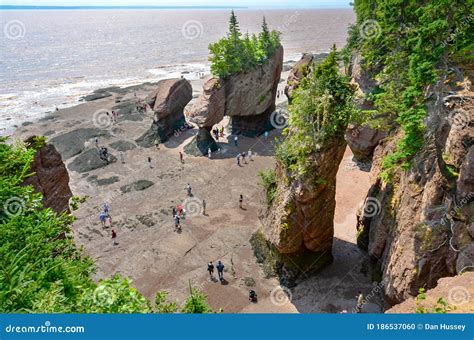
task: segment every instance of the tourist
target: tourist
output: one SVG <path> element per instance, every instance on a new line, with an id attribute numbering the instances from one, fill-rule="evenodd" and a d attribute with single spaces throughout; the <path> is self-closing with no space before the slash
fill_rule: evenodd
<path id="1" fill-rule="evenodd" d="M 234 144 L 237 148 L 238 144 L 238 136 L 235 136 L 234 139 Z"/>
<path id="2" fill-rule="evenodd" d="M 244 164 L 247 164 L 246 155 L 246 153 L 244 152 L 242 152 L 241 156 Z"/>
<path id="3" fill-rule="evenodd" d="M 206 202 L 204 199 L 202 202 L 203 211 L 203 215 L 206 215 Z"/>
<path id="4" fill-rule="evenodd" d="M 183 165 L 184 163 L 184 157 L 182 152 L 179 152 L 180 161 Z"/>
<path id="5" fill-rule="evenodd" d="M 112 229 L 112 236 L 113 244 L 114 246 L 118 245 L 117 240 L 116 242 L 117 235 L 116 231 Z"/>
<path id="6" fill-rule="evenodd" d="M 250 148 L 248 152 L 248 157 L 249 161 L 252 161 L 252 152 Z"/>
<path id="7" fill-rule="evenodd" d="M 180 222 L 180 218 L 178 214 L 177 213 L 174 217 L 175 226 L 175 230 L 179 230 L 181 229 Z"/>
<path id="8" fill-rule="evenodd" d="M 243 209 L 243 195 L 241 194 L 240 193 L 239 204 L 240 209 Z"/>
<path id="9" fill-rule="evenodd" d="M 108 217 L 109 213 L 110 207 L 108 203 L 106 202 L 104 202 L 103 205 L 103 211 Z"/>
<path id="10" fill-rule="evenodd" d="M 106 224 L 107 214 L 103 212 L 101 212 L 99 216 L 100 221 L 103 227 L 105 228 Z"/>
<path id="11" fill-rule="evenodd" d="M 265 131 L 264 135 L 265 139 L 268 139 L 269 133 L 268 131 Z"/>
<path id="12" fill-rule="evenodd" d="M 160 140 L 159 138 L 155 138 L 154 143 L 155 146 L 158 151 L 160 149 L 159 144 L 160 146 Z"/>
<path id="13" fill-rule="evenodd" d="M 207 269 L 210 275 L 211 280 L 213 279 L 214 267 L 213 263 L 212 262 L 212 261 L 208 263 L 208 265 Z"/>
<path id="14" fill-rule="evenodd" d="M 257 294 L 254 290 L 250 290 L 249 293 L 249 300 L 254 303 L 258 302 L 257 301 Z"/>
<path id="15" fill-rule="evenodd" d="M 192 195 L 192 188 L 190 184 L 188 183 L 186 187 L 187 194 L 190 198 Z"/>
<path id="16" fill-rule="evenodd" d="M 151 170 L 153 168 L 152 161 L 151 157 L 148 157 L 148 163 Z"/>
<path id="17" fill-rule="evenodd" d="M 211 159 L 211 157 L 212 153 L 211 148 L 208 148 L 208 158 Z"/>
<path id="18" fill-rule="evenodd" d="M 241 166 L 240 161 L 241 154 L 239 153 L 236 157 L 236 161 L 238 166 Z"/>
<path id="19" fill-rule="evenodd" d="M 356 295 L 357 300 L 356 311 L 357 313 L 361 313 L 362 312 L 362 308 L 364 303 L 364 297 L 361 291 L 359 291 L 357 297 Z"/>
<path id="20" fill-rule="evenodd" d="M 176 217 L 177 212 L 176 207 L 173 206 L 172 209 L 172 213 L 173 219 L 175 215 Z"/>
<path id="21" fill-rule="evenodd" d="M 99 140 L 96 136 L 95 141 L 95 145 L 98 150 L 99 148 Z"/>
<path id="22" fill-rule="evenodd" d="M 221 281 L 225 280 L 224 279 L 223 275 L 224 267 L 225 267 L 221 261 L 219 259 L 217 266 L 216 264 L 216 268 L 218 272 L 218 276 Z"/>

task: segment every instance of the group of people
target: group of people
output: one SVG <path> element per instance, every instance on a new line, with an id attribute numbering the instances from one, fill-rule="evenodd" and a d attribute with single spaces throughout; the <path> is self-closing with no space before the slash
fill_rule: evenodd
<path id="1" fill-rule="evenodd" d="M 214 268 L 218 269 L 217 270 L 218 275 L 218 279 L 222 282 L 224 281 L 224 269 L 225 267 L 223 263 L 219 260 L 215 267 L 213 263 L 211 260 L 208 264 L 207 270 L 208 270 L 211 280 L 214 280 Z"/>
<path id="2" fill-rule="evenodd" d="M 112 227 L 112 217 L 110 213 L 110 207 L 108 203 L 104 201 L 102 208 L 103 208 L 99 215 L 99 219 L 103 227 L 104 227 L 105 229 L 107 220 L 109 221 L 109 227 Z M 117 233 L 114 228 L 113 230 L 112 228 L 111 233 L 113 244 L 113 246 L 118 245 L 117 240 Z"/>
<path id="3" fill-rule="evenodd" d="M 246 153 L 245 151 L 237 154 L 236 159 L 236 164 L 239 166 L 241 166 L 241 162 L 245 163 L 243 164 L 248 164 L 247 159 L 250 161 L 252 161 L 252 155 L 253 157 L 252 151 L 250 148 L 249 151 Z"/>
<path id="4" fill-rule="evenodd" d="M 222 125 L 219 129 L 219 127 L 214 127 L 212 131 L 213 134 L 216 141 L 219 141 L 219 138 L 224 138 L 224 128 Z"/>
<path id="5" fill-rule="evenodd" d="M 106 114 L 110 119 L 113 124 L 117 123 L 118 121 L 118 112 L 114 111 L 113 109 L 110 114 L 107 110 Z"/>

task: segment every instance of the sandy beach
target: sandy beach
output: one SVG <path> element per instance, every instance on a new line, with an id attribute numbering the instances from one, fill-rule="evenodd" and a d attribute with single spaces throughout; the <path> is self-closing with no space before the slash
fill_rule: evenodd
<path id="1" fill-rule="evenodd" d="M 368 174 L 357 167 L 348 148 L 338 174 L 337 206 L 335 220 L 334 263 L 314 277 L 300 277 L 296 288 L 281 290 L 277 278 L 268 278 L 256 261 L 249 241 L 253 233 L 260 229 L 259 212 L 263 206 L 263 194 L 257 173 L 274 165 L 273 140 L 282 131 L 273 129 L 268 138 L 240 138 L 238 148 L 231 144 L 228 132 L 219 142 L 220 151 L 213 154 L 211 159 L 186 154 L 184 148 L 192 140 L 197 130 L 187 130 L 158 148 L 140 148 L 135 141 L 150 128 L 153 117 L 152 111 L 142 114 L 134 112 L 134 106 L 148 95 L 154 88 L 153 84 L 144 84 L 132 88 L 111 90 L 106 97 L 54 112 L 32 124 L 26 124 L 17 130 L 13 137 L 23 139 L 32 135 L 44 135 L 58 146 L 70 173 L 70 185 L 74 195 L 88 198 L 73 214 L 77 219 L 73 226 L 75 241 L 97 263 L 96 279 L 107 278 L 117 273 L 130 278 L 137 289 L 152 301 L 158 290 L 167 290 L 171 299 L 183 301 L 188 294 L 190 284 L 206 293 L 212 307 L 230 313 L 244 312 L 248 313 L 339 312 L 353 309 L 358 289 L 368 293 L 373 289 L 370 276 L 364 268 L 367 257 L 356 247 L 355 212 L 364 197 L 369 184 Z M 117 159 L 108 166 L 95 166 L 87 154 L 96 153 L 95 138 Z M 97 122 L 93 114 L 104 110 L 109 111 L 116 109 L 119 113 L 118 123 L 103 128 Z M 208 261 L 225 263 L 224 283 L 210 279 L 206 270 Z M 183 205 L 188 209 L 186 218 L 181 221 L 182 232 L 173 231 L 172 206 Z M 104 202 L 109 202 L 113 226 L 102 227 L 98 216 Z M 237 153 L 249 150 L 253 152 L 252 160 L 237 167 L 235 159 Z M 194 99 L 199 95 L 204 79 L 192 81 Z M 251 288 L 258 292 L 259 302 L 255 304 L 248 302 L 248 292 Z M 378 302 L 367 304 L 365 312 L 381 312 Z M 113 246 L 111 237 L 112 228 L 117 231 L 119 245 Z M 284 89 L 288 72 L 283 72 L 279 90 Z M 193 197 L 188 198 L 185 189 L 188 183 L 193 187 Z M 243 210 L 238 207 L 241 193 L 244 197 Z M 184 164 L 180 163 L 179 152 L 184 152 Z M 203 214 L 202 200 L 206 201 L 206 215 Z M 277 103 L 285 102 L 282 95 Z M 125 159 L 122 164 L 120 151 Z"/>

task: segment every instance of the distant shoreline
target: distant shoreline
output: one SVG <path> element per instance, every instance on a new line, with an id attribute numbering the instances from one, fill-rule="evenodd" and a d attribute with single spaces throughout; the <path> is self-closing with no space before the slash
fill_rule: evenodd
<path id="1" fill-rule="evenodd" d="M 345 9 L 351 9 L 351 6 L 339 7 L 296 7 L 286 7 L 272 6 L 268 7 L 230 6 L 46 6 L 24 5 L 0 5 L 0 10 L 147 10 L 145 9 L 154 10 L 224 10 L 234 9 L 245 10 L 283 10 L 288 9 L 311 10 Z"/>

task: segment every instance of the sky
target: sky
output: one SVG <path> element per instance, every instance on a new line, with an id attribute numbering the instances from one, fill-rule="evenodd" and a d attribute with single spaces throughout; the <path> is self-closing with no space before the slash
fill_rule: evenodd
<path id="1" fill-rule="evenodd" d="M 0 5 L 24 5 L 47 6 L 53 5 L 56 6 L 92 6 L 131 6 L 129 5 L 140 6 L 146 5 L 155 6 L 231 6 L 260 7 L 269 8 L 273 7 L 278 8 L 348 8 L 350 0 L 172 0 L 139 0 L 135 1 L 131 0 L 0 0 Z"/>

